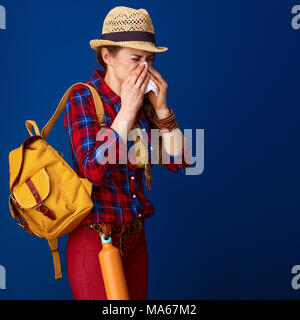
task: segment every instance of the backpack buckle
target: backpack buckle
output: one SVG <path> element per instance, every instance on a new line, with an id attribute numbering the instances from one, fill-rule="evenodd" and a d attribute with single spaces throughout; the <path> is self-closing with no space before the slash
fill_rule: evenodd
<path id="1" fill-rule="evenodd" d="M 17 207 L 23 211 L 24 211 L 24 209 L 17 201 L 14 197 L 13 194 L 9 194 L 11 195 L 9 196 L 12 200 L 13 202 Z"/>
<path id="2" fill-rule="evenodd" d="M 47 217 L 52 220 L 56 220 L 56 217 L 53 211 L 48 208 L 45 204 L 41 202 L 42 203 L 37 204 L 36 209 L 36 210 L 40 212 Z"/>

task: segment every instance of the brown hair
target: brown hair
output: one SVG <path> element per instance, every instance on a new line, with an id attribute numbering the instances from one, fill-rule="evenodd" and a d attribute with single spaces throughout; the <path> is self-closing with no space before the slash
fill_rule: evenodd
<path id="1" fill-rule="evenodd" d="M 157 128 L 153 120 L 155 114 L 155 110 L 153 106 L 147 96 L 145 94 L 144 99 L 144 105 L 143 109 L 146 116 L 149 121 L 152 128 Z M 103 70 L 107 70 L 107 65 L 102 58 L 101 49 L 103 47 L 107 48 L 110 54 L 114 57 L 116 56 L 122 47 L 120 46 L 116 46 L 113 45 L 109 46 L 104 46 L 100 47 L 97 51 L 97 60 L 100 65 L 105 69 Z M 154 59 L 155 57 L 155 52 L 154 54 Z"/>

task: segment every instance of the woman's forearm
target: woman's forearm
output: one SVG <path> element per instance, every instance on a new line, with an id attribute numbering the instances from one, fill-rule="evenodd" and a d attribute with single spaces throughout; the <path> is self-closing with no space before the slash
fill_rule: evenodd
<path id="1" fill-rule="evenodd" d="M 181 152 L 184 145 L 185 142 L 186 144 L 185 138 L 182 132 L 179 128 L 175 128 L 169 132 L 165 132 L 161 131 L 164 146 L 165 150 L 169 155 L 174 156 L 179 155 Z M 167 117 L 169 113 L 169 109 L 166 107 L 160 110 L 156 110 L 156 112 L 158 119 L 163 119 Z"/>
<path id="2" fill-rule="evenodd" d="M 180 128 L 176 128 L 169 132 L 161 132 L 165 151 L 171 156 L 175 156 L 180 154 L 184 145 L 186 142 L 185 138 Z M 127 141 L 128 134 L 132 128 L 135 119 L 135 115 L 131 114 L 124 109 L 124 110 L 121 109 L 118 113 L 111 126 L 111 128 L 115 130 L 119 134 L 123 141 L 123 142 Z M 169 111 L 167 108 L 156 112 L 158 119 L 163 119 L 167 117 Z M 122 129 L 124 125 L 125 125 L 125 129 Z"/>
<path id="3" fill-rule="evenodd" d="M 181 153 L 184 146 L 186 142 L 185 138 L 182 132 L 179 128 L 176 128 L 169 132 L 162 132 L 162 137 L 165 150 L 169 155 L 174 156 L 178 155 Z"/>
<path id="4" fill-rule="evenodd" d="M 112 124 L 111 123 L 111 128 L 115 130 L 119 134 L 125 144 L 125 141 L 127 141 L 127 138 L 129 133 L 132 128 L 135 119 L 135 115 L 131 114 L 124 109 L 124 110 L 121 108 L 114 120 Z M 123 129 L 123 126 L 125 126 L 125 129 Z"/>

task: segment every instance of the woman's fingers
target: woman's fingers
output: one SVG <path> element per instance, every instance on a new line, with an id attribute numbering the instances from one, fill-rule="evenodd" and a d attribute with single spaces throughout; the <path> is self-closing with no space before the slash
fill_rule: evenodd
<path id="1" fill-rule="evenodd" d="M 150 78 L 156 85 L 160 84 L 158 80 L 151 74 L 150 73 Z"/>
<path id="2" fill-rule="evenodd" d="M 156 70 L 149 64 L 149 69 L 150 73 L 151 73 L 155 76 L 158 81 L 163 83 L 164 80 L 163 79 L 159 72 Z"/>
<path id="3" fill-rule="evenodd" d="M 140 89 L 142 84 L 143 84 L 145 79 L 147 76 L 148 72 L 148 68 L 144 68 L 143 72 L 140 75 L 136 82 L 136 86 L 139 90 Z"/>
<path id="4" fill-rule="evenodd" d="M 147 85 L 150 77 L 149 74 L 147 74 L 145 79 L 141 86 L 141 88 L 140 88 L 143 93 L 145 92 L 146 88 Z"/>
<path id="5" fill-rule="evenodd" d="M 145 64 L 141 64 L 139 65 L 129 74 L 129 78 L 128 82 L 134 85 L 137 81 L 137 80 L 143 71 L 145 67 Z"/>
<path id="6" fill-rule="evenodd" d="M 159 89 L 159 92 L 164 91 L 164 86 L 160 83 L 162 82 L 160 82 L 152 75 L 151 74 L 150 78 Z"/>
<path id="7" fill-rule="evenodd" d="M 149 67 L 149 72 L 151 73 L 151 77 L 150 78 L 161 90 L 169 88 L 168 87 L 168 86 L 167 82 L 163 79 L 159 73 L 152 68 L 152 71 Z M 160 78 L 157 78 L 158 77 Z"/>

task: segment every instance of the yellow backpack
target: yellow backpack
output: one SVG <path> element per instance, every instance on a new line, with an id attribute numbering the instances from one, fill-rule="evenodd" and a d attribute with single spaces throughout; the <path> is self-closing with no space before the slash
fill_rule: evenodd
<path id="1" fill-rule="evenodd" d="M 43 237 L 47 239 L 52 254 L 55 274 L 55 279 L 62 278 L 61 267 L 58 246 L 58 238 L 63 235 L 72 231 L 89 213 L 93 207 L 93 203 L 91 197 L 92 187 L 92 183 L 85 178 L 80 178 L 64 159 L 62 153 L 56 150 L 47 143 L 46 139 L 56 121 L 64 109 L 70 92 L 73 87 L 78 84 L 82 84 L 86 86 L 91 90 L 96 108 L 97 117 L 102 127 L 105 127 L 103 105 L 99 95 L 95 88 L 85 83 L 78 83 L 74 84 L 66 91 L 59 104 L 54 114 L 42 130 L 41 134 L 35 121 L 30 120 L 26 120 L 25 124 L 30 136 L 22 142 L 22 146 L 9 152 L 9 182 L 10 186 L 9 205 L 12 217 L 17 220 L 19 225 L 28 232 L 42 238 Z M 35 131 L 35 135 L 32 134 L 31 129 L 33 125 Z"/>

